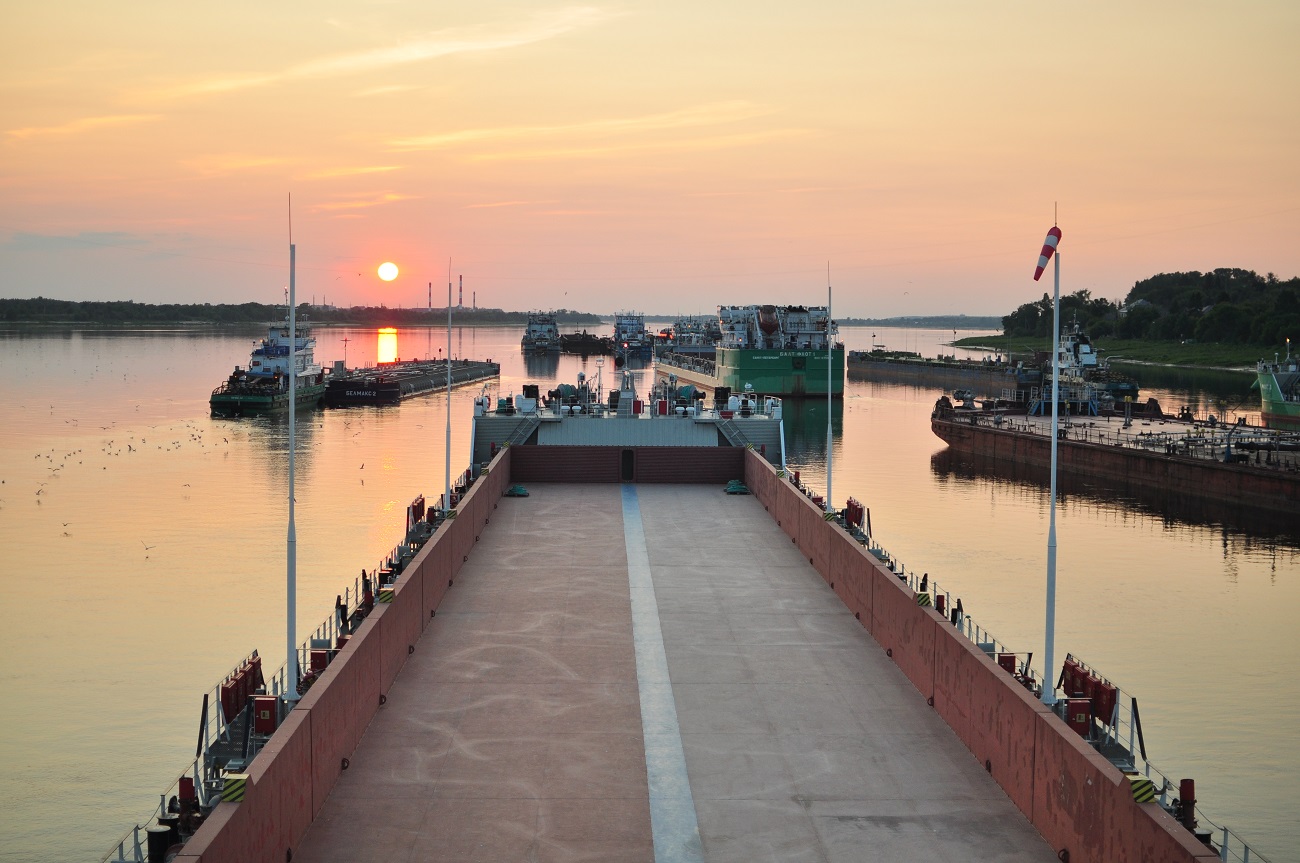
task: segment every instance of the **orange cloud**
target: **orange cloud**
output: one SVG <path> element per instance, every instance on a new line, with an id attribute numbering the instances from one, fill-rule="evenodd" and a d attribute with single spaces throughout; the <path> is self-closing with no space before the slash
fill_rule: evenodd
<path id="1" fill-rule="evenodd" d="M 19 139 L 42 137 L 64 137 L 73 136 L 101 129 L 150 121 L 160 118 L 157 114 L 128 114 L 83 118 L 71 121 L 58 126 L 36 127 L 28 127 L 6 131 L 7 136 Z"/>
<path id="2" fill-rule="evenodd" d="M 459 144 L 498 140 L 510 140 L 542 137 L 587 136 L 618 134 L 623 135 L 733 123 L 751 119 L 773 113 L 772 109 L 742 100 L 734 100 L 688 107 L 679 110 L 635 117 L 601 119 L 569 124 L 517 126 L 466 130 L 416 137 L 394 139 L 389 145 L 400 150 L 423 150 L 438 149 Z"/>
<path id="3" fill-rule="evenodd" d="M 245 171 L 281 165 L 285 164 L 288 160 L 281 157 L 240 155 L 228 154 L 207 156 L 181 161 L 183 165 L 206 177 L 218 176 Z"/>
<path id="4" fill-rule="evenodd" d="M 334 212 L 369 208 L 406 200 L 415 199 L 419 196 L 409 195 L 402 193 L 388 192 L 378 195 L 363 199 L 329 202 L 316 205 L 313 209 L 317 211 Z"/>
<path id="5" fill-rule="evenodd" d="M 363 175 L 401 170 L 400 166 L 360 166 L 356 167 L 343 167 L 320 170 L 307 175 L 307 179 L 326 179 L 349 176 Z"/>
<path id="6" fill-rule="evenodd" d="M 552 201 L 530 201 L 519 200 L 515 201 L 505 201 L 465 205 L 465 209 L 491 208 L 524 206 L 549 203 Z"/>
<path id="7" fill-rule="evenodd" d="M 323 57 L 268 73 L 218 78 L 196 82 L 163 93 L 172 96 L 227 92 L 271 85 L 285 81 L 329 77 L 370 71 L 460 54 L 501 50 L 537 43 L 593 26 L 611 17 L 611 13 L 588 5 L 563 8 L 539 15 L 527 25 L 514 29 L 494 32 L 486 28 L 463 28 L 438 31 L 426 37 L 367 51 Z"/>

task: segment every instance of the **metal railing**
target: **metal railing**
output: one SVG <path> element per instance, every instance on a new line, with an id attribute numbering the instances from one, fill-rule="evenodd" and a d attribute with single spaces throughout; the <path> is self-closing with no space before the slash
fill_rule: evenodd
<path id="1" fill-rule="evenodd" d="M 1124 428 L 1098 427 L 1100 420 L 1069 417 L 1060 421 L 1059 440 L 1125 448 L 1219 462 L 1234 461 L 1254 468 L 1283 471 L 1300 471 L 1300 434 L 1274 431 L 1250 426 L 1196 424 L 1170 431 L 1134 431 Z M 956 423 L 1046 437 L 1050 437 L 1050 425 L 1014 415 L 971 413 L 954 411 L 943 417 Z"/>
<path id="2" fill-rule="evenodd" d="M 847 523 L 842 512 L 834 520 L 849 533 L 917 595 L 919 604 L 931 606 L 942 612 L 960 633 L 993 659 L 1010 654 L 1016 656 L 1013 680 L 1040 698 L 1044 681 L 1049 680 L 1033 664 L 1033 652 L 1017 651 L 994 636 L 966 612 L 961 598 L 946 590 L 926 572 L 918 573 L 893 556 L 870 535 L 868 511 L 865 529 Z M 1116 703 L 1111 717 L 1098 717 L 1087 740 L 1111 760 L 1118 769 L 1151 780 L 1159 805 L 1172 812 L 1180 787 L 1147 758 L 1137 699 L 1112 682 L 1099 675 L 1084 663 L 1079 663 L 1100 680 L 1116 689 Z M 1198 831 L 1219 843 L 1207 842 L 1218 854 L 1221 861 L 1268 862 L 1267 858 L 1251 848 L 1238 833 L 1215 822 L 1196 805 L 1195 816 Z M 792 475 L 789 480 L 807 496 L 816 497 Z"/>
<path id="3" fill-rule="evenodd" d="M 328 660 L 336 653 L 339 637 L 352 631 L 369 609 L 367 603 L 373 603 L 386 573 L 389 585 L 397 581 L 414 555 L 446 520 L 441 508 L 429 508 L 426 521 L 418 523 L 375 569 L 368 573 L 363 570 L 337 597 L 335 608 L 296 649 L 299 678 L 291 683 L 287 680 L 287 661 L 265 678 L 265 693 L 279 698 L 281 720 L 291 702 L 284 701 L 291 685 L 297 698 L 302 680 L 316 676 L 309 670 L 312 650 L 328 650 Z M 238 663 L 204 695 L 196 757 L 170 784 L 160 796 L 160 801 L 143 825 L 135 824 L 103 858 L 100 863 L 146 863 L 148 852 L 145 834 L 149 825 L 155 824 L 171 811 L 168 800 L 179 796 L 182 780 L 193 779 L 200 810 L 207 814 L 221 796 L 224 764 L 214 754 L 214 749 L 222 744 L 233 745 L 234 718 L 227 720 L 222 709 L 221 688 L 252 660 L 260 657 L 255 649 Z M 248 739 L 245 764 L 274 736 L 251 734 Z"/>

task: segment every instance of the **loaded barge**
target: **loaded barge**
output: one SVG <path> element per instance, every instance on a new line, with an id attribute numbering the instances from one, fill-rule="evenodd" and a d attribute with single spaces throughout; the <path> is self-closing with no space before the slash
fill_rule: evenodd
<path id="1" fill-rule="evenodd" d="M 995 359 L 967 360 L 951 356 L 925 357 L 911 351 L 891 351 L 877 348 L 870 351 L 852 350 L 847 355 L 847 376 L 851 380 L 882 381 L 948 389 L 961 388 L 970 389 L 980 396 L 998 397 L 1006 390 L 1027 391 L 1032 387 L 1041 387 L 1043 380 L 1041 369 L 1028 366 L 1022 361 L 1012 363 L 1004 362 L 1000 356 Z"/>
<path id="2" fill-rule="evenodd" d="M 1117 489 L 1144 488 L 1180 497 L 1213 501 L 1249 512 L 1255 510 L 1273 515 L 1300 516 L 1300 435 L 1244 425 L 1161 418 L 1135 422 L 1123 418 L 1062 415 L 1058 438 L 1058 461 L 1060 470 L 1111 484 Z M 946 395 L 937 401 L 931 417 L 932 432 L 954 449 L 973 453 L 990 460 L 1040 468 L 1050 467 L 1051 417 L 1038 417 L 956 406 Z"/>
<path id="3" fill-rule="evenodd" d="M 381 363 L 378 367 L 347 370 L 338 362 L 324 390 L 325 405 L 332 408 L 360 406 L 378 406 L 395 405 L 403 400 L 444 388 L 448 385 L 449 360 L 418 360 Z M 491 361 L 462 360 L 450 360 L 450 381 L 453 387 L 499 376 L 500 365 Z"/>
<path id="4" fill-rule="evenodd" d="M 611 394 L 587 385 L 475 402 L 471 465 L 448 500 L 428 509 L 420 497 L 408 509 L 407 534 L 383 565 L 340 596 L 334 612 L 300 649 L 302 679 L 264 673 L 253 655 L 224 680 L 204 713 L 199 757 L 173 788 L 154 825 L 129 835 L 106 859 L 143 860 L 142 844 L 190 863 L 564 857 L 706 860 L 817 856 L 834 847 L 843 859 L 996 859 L 1010 861 L 1212 861 L 1236 837 L 1199 828 L 1192 785 L 1173 786 L 1135 751 L 1136 704 L 1108 680 L 1071 656 L 1054 688 L 1065 696 L 1056 710 L 1039 701 L 1043 680 L 1028 657 L 997 642 L 927 577 L 910 573 L 870 536 L 862 505 L 827 513 L 782 465 L 780 401 L 764 398 L 728 415 L 693 398 L 638 398 L 627 374 Z"/>

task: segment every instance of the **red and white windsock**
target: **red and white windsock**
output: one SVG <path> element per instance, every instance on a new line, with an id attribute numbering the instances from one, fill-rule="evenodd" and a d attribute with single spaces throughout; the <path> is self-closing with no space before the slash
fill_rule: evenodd
<path id="1" fill-rule="evenodd" d="M 1034 280 L 1038 281 L 1043 273 L 1057 247 L 1062 235 L 1059 227 L 1053 226 L 1049 231 L 1042 249 L 1038 263 L 1034 275 Z"/>

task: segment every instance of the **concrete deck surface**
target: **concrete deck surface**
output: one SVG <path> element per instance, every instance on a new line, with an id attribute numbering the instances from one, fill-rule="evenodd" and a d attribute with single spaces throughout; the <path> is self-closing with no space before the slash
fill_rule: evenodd
<path id="1" fill-rule="evenodd" d="M 1055 861 L 1055 854 L 842 604 L 753 497 L 725 495 L 717 486 L 634 486 L 629 531 L 625 540 L 625 490 L 618 486 L 531 485 L 529 498 L 505 499 L 392 688 L 294 861 L 650 861 L 657 860 L 758 861 Z M 628 569 L 647 557 L 698 834 L 654 848 L 637 658 Z M 650 771 L 662 771 L 660 736 L 652 736 Z"/>

